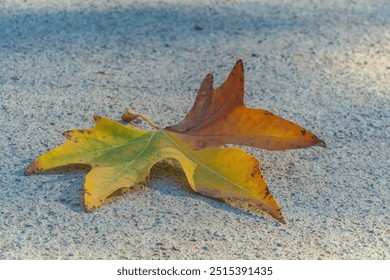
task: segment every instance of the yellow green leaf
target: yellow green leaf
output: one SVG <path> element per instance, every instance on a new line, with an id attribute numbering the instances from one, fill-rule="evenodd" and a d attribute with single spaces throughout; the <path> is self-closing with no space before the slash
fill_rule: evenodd
<path id="1" fill-rule="evenodd" d="M 92 168 L 86 176 L 84 187 L 84 205 L 86 211 L 92 211 L 102 203 L 106 198 L 117 190 L 126 187 L 130 187 L 147 180 L 151 169 L 155 163 L 167 158 L 176 159 L 182 167 L 192 189 L 199 193 L 213 198 L 232 199 L 242 201 L 284 223 L 284 219 L 279 207 L 270 192 L 260 172 L 258 160 L 238 148 L 207 148 L 200 150 L 194 150 L 174 132 L 163 130 L 152 132 L 133 128 L 103 117 L 95 117 L 95 128 L 69 131 L 63 134 L 68 140 L 62 145 L 44 154 L 35 160 L 27 169 L 26 174 L 35 173 L 57 167 L 73 164 L 83 164 L 88 165 Z"/>

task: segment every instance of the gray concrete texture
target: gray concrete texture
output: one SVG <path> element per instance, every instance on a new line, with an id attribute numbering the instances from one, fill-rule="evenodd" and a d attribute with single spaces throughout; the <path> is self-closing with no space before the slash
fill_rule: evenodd
<path id="1" fill-rule="evenodd" d="M 390 1 L 351 0 L 331 1 L 310 0 L 214 1 L 7 1 L 0 1 L 0 198 L 0 259 L 389 259 L 390 159 Z M 238 58 L 243 58 L 246 74 L 245 85 L 247 106 L 267 109 L 312 131 L 327 143 L 328 147 L 275 152 L 244 148 L 260 160 L 262 170 L 271 191 L 280 205 L 288 222 L 287 226 L 234 208 L 221 202 L 191 192 L 181 169 L 158 167 L 152 170 L 150 181 L 143 190 L 131 193 L 127 192 L 108 201 L 92 214 L 82 211 L 82 189 L 85 172 L 59 172 L 26 177 L 23 172 L 34 158 L 65 141 L 60 132 L 93 126 L 92 116 L 96 114 L 119 120 L 122 112 L 130 108 L 149 117 L 162 127 L 178 123 L 191 107 L 200 82 L 208 72 L 214 73 L 217 87 L 225 78 Z"/>

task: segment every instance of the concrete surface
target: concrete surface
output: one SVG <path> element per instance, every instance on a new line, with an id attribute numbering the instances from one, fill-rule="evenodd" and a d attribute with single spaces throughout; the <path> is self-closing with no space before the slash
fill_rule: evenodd
<path id="1" fill-rule="evenodd" d="M 297 1 L 268 0 L 254 1 L 17 1 L 0 1 L 0 198 L 0 259 L 389 259 L 390 158 L 390 0 Z M 205 75 L 212 71 L 219 86 L 239 57 L 244 60 L 246 75 L 246 104 L 251 107 L 264 108 L 301 125 L 325 140 L 329 147 L 280 152 L 245 149 L 260 159 L 263 173 L 288 222 L 285 226 L 268 219 L 252 215 L 215 200 L 191 193 L 181 170 L 156 166 L 146 189 L 133 193 L 126 193 L 107 202 L 94 213 L 83 213 L 81 200 L 84 172 L 63 172 L 27 177 L 22 174 L 32 160 L 47 150 L 64 142 L 61 132 L 71 129 L 91 127 L 94 113 L 118 120 L 124 110 L 130 108 L 151 118 L 162 127 L 177 123 L 192 105 L 196 90 Z"/>

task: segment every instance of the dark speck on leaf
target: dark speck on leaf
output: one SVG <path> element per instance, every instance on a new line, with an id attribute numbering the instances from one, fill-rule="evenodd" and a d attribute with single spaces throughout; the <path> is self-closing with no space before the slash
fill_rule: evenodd
<path id="1" fill-rule="evenodd" d="M 195 30 L 198 31 L 202 31 L 204 28 L 201 26 L 197 24 L 196 26 L 195 24 Z"/>

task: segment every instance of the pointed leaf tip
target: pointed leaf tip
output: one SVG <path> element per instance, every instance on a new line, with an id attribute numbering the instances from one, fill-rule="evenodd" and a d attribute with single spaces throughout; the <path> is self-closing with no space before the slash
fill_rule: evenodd
<path id="1" fill-rule="evenodd" d="M 98 121 L 101 120 L 101 117 L 96 115 L 94 115 L 93 118 L 96 123 Z"/>
<path id="2" fill-rule="evenodd" d="M 210 89 L 213 89 L 214 79 L 214 77 L 212 73 L 210 73 L 205 76 L 207 77 L 205 77 L 203 82 L 207 81 L 207 83 L 210 87 Z"/>
<path id="3" fill-rule="evenodd" d="M 214 83 L 214 77 L 212 73 L 210 73 L 206 75 L 206 76 L 203 80 L 198 90 L 198 94 L 199 92 L 203 92 L 205 94 L 212 94 L 214 89 L 213 85 Z"/>
<path id="4" fill-rule="evenodd" d="M 62 134 L 65 138 L 70 140 L 72 137 L 72 131 L 65 131 L 67 132 L 63 132 Z"/>
<path id="5" fill-rule="evenodd" d="M 87 213 L 91 213 L 95 211 L 96 209 L 96 207 L 91 207 L 87 206 L 84 202 L 84 207 L 83 207 L 85 212 Z"/>
<path id="6" fill-rule="evenodd" d="M 326 148 L 327 146 L 325 142 L 326 141 L 324 141 L 320 139 L 319 138 L 319 143 L 318 141 L 317 146 L 323 147 Z"/>
<path id="7" fill-rule="evenodd" d="M 243 60 L 241 59 L 239 59 L 236 63 L 235 65 L 240 65 L 243 69 Z"/>
<path id="8" fill-rule="evenodd" d="M 287 224 L 286 219 L 285 221 L 284 217 L 282 217 L 278 219 L 279 222 L 285 225 Z"/>
<path id="9" fill-rule="evenodd" d="M 42 171 L 42 169 L 39 164 L 35 161 L 31 163 L 25 171 L 25 175 L 27 176 L 35 173 L 38 173 Z"/>

